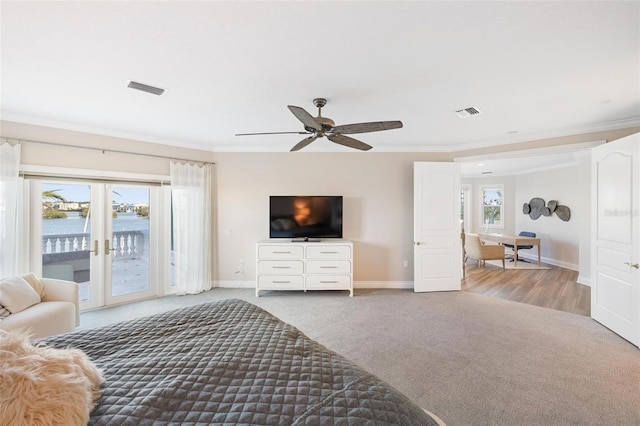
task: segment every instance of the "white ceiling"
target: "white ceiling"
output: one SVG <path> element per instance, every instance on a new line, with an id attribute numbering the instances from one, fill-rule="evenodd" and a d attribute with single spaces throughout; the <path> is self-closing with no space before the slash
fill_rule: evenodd
<path id="1" fill-rule="evenodd" d="M 422 2 L 418 1 L 174 2 L 1 2 L 1 119 L 216 151 L 288 151 L 303 135 L 235 137 L 235 133 L 304 130 L 286 106 L 297 104 L 316 116 L 312 98 L 328 98 L 323 114 L 339 124 L 385 120 L 402 120 L 405 128 L 355 136 L 380 151 L 452 151 L 640 125 L 640 1 L 564 2 Z M 130 79 L 167 89 L 161 97 L 125 88 Z M 323 138 L 313 143 L 304 151 L 346 151 Z M 457 117 L 455 110 L 475 106 L 482 114 L 465 118 Z"/>

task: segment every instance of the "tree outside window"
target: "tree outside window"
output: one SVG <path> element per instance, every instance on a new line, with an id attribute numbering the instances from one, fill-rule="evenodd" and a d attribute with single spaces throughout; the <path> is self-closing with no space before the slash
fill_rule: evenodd
<path id="1" fill-rule="evenodd" d="M 503 193 L 504 195 L 503 185 L 494 185 L 488 186 L 480 186 L 482 203 L 481 215 L 481 225 L 486 228 L 504 228 L 503 217 Z"/>

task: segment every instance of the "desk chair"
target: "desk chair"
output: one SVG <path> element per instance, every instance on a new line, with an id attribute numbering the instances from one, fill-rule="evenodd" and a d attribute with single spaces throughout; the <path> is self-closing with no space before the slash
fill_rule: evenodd
<path id="1" fill-rule="evenodd" d="M 518 246 L 518 250 L 516 251 L 514 250 L 514 258 L 510 258 L 509 261 L 513 261 L 517 258 L 518 261 L 522 261 L 525 262 L 527 261 L 519 257 L 518 256 L 518 252 L 522 249 L 529 249 L 533 248 L 533 245 L 527 245 L 523 246 Z M 530 237 L 535 238 L 537 234 L 533 232 L 523 231 L 518 234 L 520 236 Z M 505 243 L 504 246 L 512 249 L 513 251 L 515 245 Z"/>

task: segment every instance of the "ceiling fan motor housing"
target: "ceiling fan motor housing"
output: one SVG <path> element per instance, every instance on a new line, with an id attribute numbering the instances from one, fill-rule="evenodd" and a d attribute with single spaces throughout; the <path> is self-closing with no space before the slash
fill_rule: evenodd
<path id="1" fill-rule="evenodd" d="M 319 117 L 315 117 L 315 119 L 322 127 L 322 132 L 328 132 L 332 130 L 335 126 L 335 124 L 333 120 L 329 118 L 318 116 Z"/>
<path id="2" fill-rule="evenodd" d="M 317 137 L 323 137 L 325 132 L 330 132 L 335 126 L 335 122 L 329 118 L 323 117 L 321 115 L 321 108 L 325 106 L 328 101 L 324 98 L 315 98 L 313 101 L 314 105 L 318 108 L 318 116 L 314 118 L 316 122 L 321 125 L 322 129 L 318 131 L 314 129 L 305 128 L 309 131 L 313 132 L 317 132 Z"/>

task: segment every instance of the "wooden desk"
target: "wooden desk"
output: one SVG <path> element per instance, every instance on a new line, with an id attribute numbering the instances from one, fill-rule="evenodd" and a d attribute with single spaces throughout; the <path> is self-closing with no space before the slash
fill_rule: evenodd
<path id="1" fill-rule="evenodd" d="M 517 266 L 517 254 L 518 246 L 529 246 L 527 245 L 537 246 L 538 252 L 538 266 L 541 266 L 540 239 L 531 237 L 519 236 L 514 236 L 506 235 L 495 233 L 489 234 L 479 234 L 480 239 L 488 241 L 497 242 L 501 244 L 507 243 L 514 246 L 514 267 Z"/>

